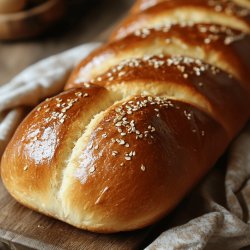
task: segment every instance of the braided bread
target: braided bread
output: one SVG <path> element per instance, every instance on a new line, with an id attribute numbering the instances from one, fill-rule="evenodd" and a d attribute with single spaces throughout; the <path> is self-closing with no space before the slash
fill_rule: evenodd
<path id="1" fill-rule="evenodd" d="M 250 38 L 248 33 L 250 26 L 248 10 L 244 7 L 247 2 L 238 0 L 240 5 L 227 1 L 221 1 L 222 11 L 218 12 L 211 7 L 211 1 L 197 0 L 183 1 L 179 0 L 151 1 L 139 0 L 131 11 L 131 16 L 112 35 L 112 41 L 93 52 L 76 67 L 66 85 L 64 92 L 43 102 L 30 113 L 16 131 L 2 158 L 1 173 L 4 184 L 13 197 L 26 206 L 80 228 L 105 233 L 133 230 L 152 224 L 170 212 L 211 168 L 226 149 L 231 141 L 249 119 L 250 87 L 248 76 L 250 69 Z M 176 19 L 172 25 L 164 25 L 172 19 L 176 10 L 181 20 Z M 196 9 L 202 10 L 199 19 L 195 18 Z M 228 6 L 234 10 L 229 15 Z M 142 23 L 140 17 L 148 16 Z M 178 22 L 187 19 L 188 23 Z M 189 15 L 185 14 L 188 6 Z"/>

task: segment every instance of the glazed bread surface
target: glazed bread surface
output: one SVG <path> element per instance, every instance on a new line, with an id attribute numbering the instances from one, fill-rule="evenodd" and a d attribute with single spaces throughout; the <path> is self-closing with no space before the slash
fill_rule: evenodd
<path id="1" fill-rule="evenodd" d="M 244 7 L 250 8 L 250 1 L 248 0 L 204 0 L 198 0 L 201 1 L 209 3 L 208 4 L 208 5 L 215 7 L 217 12 L 223 11 L 222 10 L 223 8 L 227 8 L 229 13 L 231 12 L 230 9 L 231 8 L 235 9 L 236 8 L 239 10 L 241 6 Z M 158 4 L 158 3 L 170 1 L 172 0 L 137 0 L 134 5 L 131 11 L 133 13 L 140 12 Z M 247 11 L 245 10 L 243 10 L 243 13 Z M 234 5 L 235 2 L 238 5 Z M 175 1 L 176 2 L 180 0 Z M 235 6 L 239 5 L 238 6 L 238 7 Z"/>
<path id="2" fill-rule="evenodd" d="M 239 79 L 242 85 L 250 92 L 249 78 L 250 64 L 250 52 L 249 48 L 250 40 L 250 35 L 224 26 L 212 24 L 187 24 L 177 25 L 179 24 L 168 27 L 147 29 L 145 28 L 127 36 L 123 39 L 109 43 L 96 50 L 80 63 L 73 72 L 66 86 L 66 89 L 78 86 L 83 82 L 88 82 L 102 74 L 111 67 L 125 59 L 146 57 L 154 55 L 182 55 L 200 59 L 210 64 L 222 69 Z"/>
<path id="3" fill-rule="evenodd" d="M 35 108 L 20 125 L 6 149 L 1 161 L 1 177 L 6 188 L 17 201 L 30 208 L 63 221 L 79 228 L 96 232 L 109 233 L 139 229 L 155 222 L 170 212 L 201 179 L 208 172 L 249 119 L 250 89 L 250 39 L 249 35 L 250 25 L 248 2 L 244 0 L 227 1 L 197 0 L 158 0 L 152 1 L 138 0 L 132 10 L 130 15 L 114 32 L 110 41 L 89 55 L 73 71 L 65 87 L 65 91 L 54 97 L 47 99 Z"/>
<path id="4" fill-rule="evenodd" d="M 129 15 L 113 32 L 111 39 L 112 40 L 120 39 L 135 31 L 143 28 L 147 28 L 167 26 L 177 23 L 209 23 L 218 24 L 247 32 L 250 33 L 250 10 L 229 0 L 224 1 L 220 0 L 166 0 L 158 3 L 149 8 L 147 8 L 141 12 Z"/>

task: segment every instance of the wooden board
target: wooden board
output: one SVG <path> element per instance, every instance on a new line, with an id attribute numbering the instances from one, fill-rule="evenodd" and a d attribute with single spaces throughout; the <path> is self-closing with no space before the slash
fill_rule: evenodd
<path id="1" fill-rule="evenodd" d="M 122 249 L 138 249 L 150 233 L 150 229 L 141 230 L 134 232 L 114 234 L 107 235 L 103 234 L 98 234 L 87 232 L 83 230 L 79 230 L 62 222 L 56 220 L 42 215 L 18 204 L 7 192 L 4 188 L 2 182 L 0 182 L 0 239 L 8 245 L 17 247 L 17 249 L 25 249 L 29 248 L 40 249 L 68 249 L 72 250 L 77 249 Z"/>
<path id="2" fill-rule="evenodd" d="M 134 232 L 109 235 L 96 234 L 77 229 L 64 223 L 37 213 L 20 205 L 8 194 L 0 179 L 0 243 L 0 249 L 46 249 L 50 250 L 59 249 L 68 249 L 72 250 L 77 249 L 141 249 L 153 228 L 150 228 Z M 40 38 L 31 40 L 8 43 L 0 43 L 0 85 L 9 80 L 24 68 L 35 62 L 52 54 L 58 53 L 62 51 L 82 43 L 97 40 L 101 40 L 107 37 L 107 31 L 128 9 L 133 1 L 123 0 L 116 1 L 110 0 L 95 1 L 91 0 L 86 5 L 82 4 L 82 0 L 71 1 L 72 12 L 70 16 L 66 18 L 58 29 Z"/>

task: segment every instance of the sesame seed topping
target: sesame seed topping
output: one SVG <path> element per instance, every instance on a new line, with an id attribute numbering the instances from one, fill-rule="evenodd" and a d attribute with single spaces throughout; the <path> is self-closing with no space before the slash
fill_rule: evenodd
<path id="1" fill-rule="evenodd" d="M 94 171 L 96 170 L 94 166 L 92 166 L 89 170 L 90 173 L 96 172 Z"/>
<path id="2" fill-rule="evenodd" d="M 192 114 L 190 113 L 187 112 L 189 111 L 184 110 L 184 115 L 188 118 L 186 119 L 191 120 L 192 116 Z"/>
<path id="3" fill-rule="evenodd" d="M 119 64 L 110 70 L 108 74 L 116 79 L 119 74 L 125 71 L 119 71 L 119 69 L 123 69 L 125 66 L 132 69 L 146 66 L 147 67 L 157 68 L 155 69 L 161 68 L 163 71 L 167 67 L 177 68 L 185 79 L 189 77 L 189 75 L 194 75 L 201 76 L 201 74 L 207 70 L 212 70 L 211 66 L 198 59 L 193 58 L 185 56 L 167 56 L 160 54 L 161 55 L 149 56 L 145 56 L 142 58 L 138 58 L 126 59 L 122 60 Z M 217 35 L 211 35 L 210 40 L 221 36 Z M 132 108 L 127 110 L 127 114 L 132 114 L 133 110 Z M 105 77 L 108 75 L 106 74 L 103 76 Z"/>
<path id="4" fill-rule="evenodd" d="M 121 139 L 120 141 L 119 139 L 118 143 L 121 145 L 125 145 L 126 142 L 125 141 Z"/>
<path id="5" fill-rule="evenodd" d="M 89 88 L 91 86 L 89 85 L 91 84 L 87 83 L 82 84 L 85 86 L 83 87 Z"/>
<path id="6" fill-rule="evenodd" d="M 228 15 L 235 15 L 240 17 L 244 17 L 250 14 L 250 11 L 246 8 L 238 5 L 231 1 L 225 0 L 210 0 L 206 3 L 208 3 L 208 6 L 213 7 L 213 9 L 217 12 L 224 12 Z"/>
<path id="7" fill-rule="evenodd" d="M 112 151 L 112 156 L 115 156 L 119 153 L 117 151 Z"/>
<path id="8" fill-rule="evenodd" d="M 141 170 L 144 172 L 146 169 L 144 165 L 142 163 L 141 168 Z"/>
<path id="9" fill-rule="evenodd" d="M 105 134 L 102 134 L 102 138 L 107 138 L 107 133 L 103 133 Z"/>
<path id="10" fill-rule="evenodd" d="M 131 157 L 129 156 L 125 156 L 125 160 L 130 161 L 131 159 Z"/>
<path id="11" fill-rule="evenodd" d="M 81 92 L 77 92 L 74 94 L 78 97 L 81 97 L 82 95 L 82 93 Z"/>

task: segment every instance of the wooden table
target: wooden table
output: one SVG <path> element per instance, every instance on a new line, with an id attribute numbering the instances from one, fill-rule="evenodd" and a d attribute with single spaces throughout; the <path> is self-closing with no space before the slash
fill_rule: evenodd
<path id="1" fill-rule="evenodd" d="M 4 42 L 0 43 L 0 85 L 6 83 L 19 72 L 26 67 L 50 55 L 55 54 L 83 43 L 98 40 L 103 40 L 107 35 L 107 30 L 123 16 L 132 4 L 133 0 L 93 0 L 71 0 L 67 15 L 63 21 L 53 30 L 38 38 L 29 40 L 8 43 Z M 76 229 L 66 224 L 39 214 L 20 205 L 8 194 L 0 179 L 0 241 L 5 243 L 0 243 L 0 249 L 79 249 L 134 249 L 143 248 L 147 237 L 152 230 L 153 227 L 135 232 L 110 235 L 104 235 L 91 233 L 81 230 Z"/>

